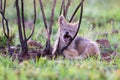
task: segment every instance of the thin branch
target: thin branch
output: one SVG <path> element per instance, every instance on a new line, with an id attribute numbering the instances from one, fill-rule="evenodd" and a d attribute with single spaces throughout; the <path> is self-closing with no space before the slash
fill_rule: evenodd
<path id="1" fill-rule="evenodd" d="M 70 6 L 71 0 L 68 0 L 65 11 L 65 13 L 64 17 L 66 18 L 69 6 Z"/>
<path id="2" fill-rule="evenodd" d="M 6 18 L 6 22 L 7 34 L 9 40 L 9 31 L 8 20 Z M 5 15 L 6 5 L 6 0 L 4 0 L 4 4 L 3 15 Z M 1 21 L 4 23 L 4 20 Z"/>
<path id="3" fill-rule="evenodd" d="M 6 38 L 8 38 L 8 36 L 5 30 L 5 28 L 4 19 L 7 23 L 7 20 L 4 15 L 2 10 L 0 10 L 0 14 L 2 15 L 2 22 L 3 28 L 3 32 Z"/>
<path id="4" fill-rule="evenodd" d="M 41 0 L 39 0 L 39 2 L 42 14 L 43 18 L 44 24 L 46 31 L 47 38 L 46 45 L 46 47 L 48 42 L 49 42 L 48 38 L 49 40 L 49 34 L 48 27 L 45 15 L 43 5 Z"/>
<path id="5" fill-rule="evenodd" d="M 52 11 L 50 19 L 50 26 L 48 27 L 45 14 L 44 11 L 43 5 L 41 0 L 39 0 L 40 7 L 42 14 L 45 27 L 47 36 L 46 42 L 46 46 L 44 50 L 44 54 L 48 54 L 46 55 L 52 54 L 50 53 L 51 47 L 50 42 L 50 38 L 52 31 L 53 22 L 55 22 L 53 20 L 54 16 L 54 12 L 56 4 L 56 0 L 54 0 L 53 4 Z"/>
<path id="6" fill-rule="evenodd" d="M 59 17 L 62 13 L 62 12 L 65 0 L 62 0 L 61 9 L 60 7 L 60 12 Z"/>
<path id="7" fill-rule="evenodd" d="M 47 31 L 47 27 L 48 28 L 46 19 L 44 11 L 43 5 L 41 0 L 39 0 L 39 2 L 42 14 L 44 23 L 46 29 Z"/>
<path id="8" fill-rule="evenodd" d="M 54 12 L 56 4 L 56 0 L 54 0 L 53 4 L 52 11 L 50 19 L 50 23 L 49 32 L 49 38 L 51 35 L 52 31 L 52 27 L 54 22 L 53 17 L 54 19 Z"/>
<path id="9" fill-rule="evenodd" d="M 46 42 L 46 46 L 44 50 L 45 53 L 43 54 L 47 54 L 48 53 L 49 55 L 50 46 L 50 42 L 49 38 L 50 38 L 49 34 L 48 27 L 45 14 L 44 12 L 43 5 L 41 0 L 39 0 L 39 2 L 42 14 L 45 27 L 46 31 L 47 38 Z"/>
<path id="10" fill-rule="evenodd" d="M 3 28 L 3 32 L 6 38 L 7 37 L 8 37 L 5 31 L 5 29 L 4 18 L 2 17 L 2 22 Z M 4 16 L 4 10 L 2 8 L 3 8 L 2 5 L 2 0 L 0 0 L 0 8 L 1 10 L 0 11 L 1 15 Z"/>
<path id="11" fill-rule="evenodd" d="M 17 20 L 18 28 L 19 33 L 19 37 L 22 50 L 21 51 L 21 55 L 20 56 L 28 55 L 26 56 L 30 55 L 28 53 L 28 48 L 27 43 L 25 38 L 26 38 L 25 28 L 24 17 L 24 2 L 25 1 L 21 0 L 21 5 L 22 15 L 21 13 L 22 17 L 22 22 L 21 19 L 20 13 L 19 0 L 16 0 L 15 4 L 16 4 Z M 21 26 L 21 21 L 22 23 L 22 24 Z M 22 30 L 23 28 L 23 32 Z"/>
<path id="12" fill-rule="evenodd" d="M 66 14 L 65 4 L 65 0 L 64 0 L 63 7 L 63 15 L 65 16 Z M 65 18 L 66 18 L 67 17 L 65 17 Z"/>
<path id="13" fill-rule="evenodd" d="M 5 19 L 6 25 L 7 27 L 8 25 L 8 21 L 5 17 L 3 11 L 0 10 L 0 14 L 1 14 L 3 19 L 1 20 L 4 21 Z M 8 40 L 8 36 L 5 31 L 5 27 L 4 23 L 2 23 L 4 27 L 3 29 L 4 33 Z"/>
<path id="14" fill-rule="evenodd" d="M 34 22 L 33 22 L 35 25 L 36 21 L 36 0 L 34 0 L 33 4 L 34 2 Z"/>
<path id="15" fill-rule="evenodd" d="M 17 21 L 19 33 L 20 43 L 23 44 L 24 44 L 23 37 L 23 35 L 21 25 L 21 19 L 20 14 L 20 10 L 18 2 L 18 0 L 16 0 L 15 4 L 16 4 L 17 17 Z"/>
<path id="16" fill-rule="evenodd" d="M 6 2 L 6 0 L 4 0 L 4 7 L 2 7 L 3 5 L 2 4 L 2 0 L 1 1 L 1 9 L 2 21 L 3 28 L 3 32 L 6 38 L 8 39 L 9 35 L 8 37 L 9 33 L 9 28 L 6 24 L 7 29 L 7 33 L 6 34 L 5 28 L 4 19 L 7 23 L 8 22 L 4 15 L 5 15 Z M 2 10 L 2 8 L 3 8 L 3 9 Z"/>
<path id="17" fill-rule="evenodd" d="M 2 11 L 2 0 L 0 0 L 0 8 Z"/>
<path id="18" fill-rule="evenodd" d="M 70 45 L 77 35 L 79 31 L 82 19 L 83 9 L 83 1 L 81 5 L 81 10 L 80 15 L 78 28 L 76 33 L 72 39 L 67 46 L 63 47 L 60 53 L 63 53 L 64 49 L 65 49 Z"/>
<path id="19" fill-rule="evenodd" d="M 33 24 L 32 31 L 30 35 L 27 39 L 26 41 L 28 41 L 32 36 L 34 32 L 36 20 L 36 2 L 37 1 L 33 0 L 34 6 L 34 19 Z"/>
<path id="20" fill-rule="evenodd" d="M 1 11 L 0 12 L 2 16 L 2 20 L 3 30 L 4 34 L 7 39 L 7 45 L 8 51 L 11 57 L 12 55 L 12 51 L 11 53 L 10 45 L 9 34 L 9 30 L 8 21 L 5 17 L 5 13 L 6 5 L 6 0 L 4 0 L 4 6 L 2 10 L 2 0 L 1 3 Z M 5 26 L 4 19 L 6 23 L 7 34 L 5 31 Z"/>
<path id="21" fill-rule="evenodd" d="M 23 31 L 24 37 L 24 41 L 26 41 L 26 33 L 25 29 L 25 25 L 24 21 L 25 23 L 24 14 L 24 4 L 23 0 L 21 0 L 21 9 L 22 13 L 21 11 L 22 17 L 22 21 Z"/>
<path id="22" fill-rule="evenodd" d="M 56 4 L 56 0 L 54 0 L 52 10 L 50 20 L 49 32 L 48 37 L 46 43 L 46 45 L 45 50 L 46 54 L 51 54 L 50 51 L 51 46 L 50 41 L 51 34 L 52 32 L 52 28 L 54 20 L 53 21 L 54 16 L 54 12 Z"/>
<path id="23" fill-rule="evenodd" d="M 71 22 L 76 14 L 81 5 L 83 5 L 84 0 L 82 0 L 78 5 L 75 10 L 74 13 L 73 13 L 71 18 L 70 18 L 69 22 Z"/>
<path id="24" fill-rule="evenodd" d="M 5 15 L 6 4 L 6 0 L 4 0 L 4 8 L 3 11 Z"/>

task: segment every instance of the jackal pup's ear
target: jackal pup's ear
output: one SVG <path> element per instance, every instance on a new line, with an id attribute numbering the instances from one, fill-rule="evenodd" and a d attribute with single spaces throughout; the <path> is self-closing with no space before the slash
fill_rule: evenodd
<path id="1" fill-rule="evenodd" d="M 75 24 L 74 22 L 74 26 L 77 27 L 78 27 L 79 23 L 79 22 L 78 20 Z"/>
<path id="2" fill-rule="evenodd" d="M 59 23 L 60 27 L 67 23 L 67 22 L 64 16 L 62 15 L 61 15 L 58 20 L 58 25 Z"/>

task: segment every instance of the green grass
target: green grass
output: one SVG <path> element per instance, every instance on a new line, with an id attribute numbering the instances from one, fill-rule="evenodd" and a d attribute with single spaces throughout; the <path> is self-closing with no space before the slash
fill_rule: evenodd
<path id="1" fill-rule="evenodd" d="M 0 57 L 0 70 L 1 74 L 0 76 L 0 80 L 5 80 L 6 77 L 6 80 L 44 80 L 67 80 L 65 79 L 74 80 L 72 79 L 78 80 L 82 79 L 83 80 L 89 79 L 90 80 L 118 80 L 120 79 L 119 74 L 120 76 L 119 71 L 120 65 L 119 63 L 120 59 L 117 58 L 112 61 L 109 63 L 108 63 L 104 61 L 97 60 L 93 58 L 89 58 L 85 60 L 81 61 L 72 60 L 63 60 L 59 59 L 55 61 L 53 60 L 49 60 L 44 58 L 40 58 L 39 61 L 35 62 L 33 60 L 27 61 L 21 62 L 23 63 L 18 64 L 17 61 L 12 62 L 12 60 L 8 58 L 4 57 Z"/>
<path id="2" fill-rule="evenodd" d="M 0 57 L 0 80 L 120 80 L 120 58 L 118 57 L 113 58 L 110 62 L 107 62 L 103 60 L 96 59 L 93 57 L 88 58 L 84 60 L 64 60 L 62 56 L 56 59 L 58 60 L 50 60 L 45 58 L 41 58 L 35 61 L 33 60 L 25 61 L 19 64 L 17 60 L 16 61 L 12 61 L 12 59 L 7 56 L 5 56 L 1 54 Z M 108 39 L 113 48 L 114 44 L 118 44 L 118 48 L 116 49 L 112 49 L 119 53 L 120 55 L 120 32 L 117 34 L 111 34 L 112 30 L 118 30 L 119 32 L 120 26 L 120 0 L 85 0 L 83 17 L 81 27 L 79 32 L 78 35 L 81 36 L 89 38 L 95 41 L 98 39 Z M 15 36 L 14 43 L 11 45 L 17 45 L 19 44 L 18 33 L 17 24 L 15 23 L 16 17 L 15 7 L 13 5 L 15 0 L 7 0 L 6 17 L 7 17 L 9 21 L 9 25 L 11 29 L 11 32 L 15 34 Z M 37 20 L 36 25 L 35 32 L 32 38 L 32 39 L 37 41 L 45 45 L 45 39 L 46 41 L 45 33 L 44 24 L 43 24 L 41 12 L 39 7 L 38 0 L 37 1 Z M 61 0 L 57 0 L 57 5 L 55 11 L 55 16 L 54 20 L 55 20 L 53 28 L 53 32 L 51 40 L 52 45 L 53 45 L 56 38 L 56 34 L 58 27 L 57 20 L 59 16 L 60 6 L 60 4 Z M 25 0 L 26 7 L 25 8 L 25 20 L 33 20 L 33 10 L 32 1 Z M 50 14 L 50 7 L 52 7 L 52 0 L 43 0 L 44 4 L 45 12 L 47 17 L 47 21 L 49 22 Z M 78 3 L 79 0 L 77 0 L 72 3 L 69 12 L 68 10 L 67 19 L 69 19 L 71 15 L 71 14 Z M 6 39 L 3 35 L 2 28 L 0 28 L 0 46 L 7 44 L 5 43 Z M 108 35 L 107 37 L 99 34 L 101 34 L 106 33 L 107 31 Z M 27 32 L 28 36 L 30 32 L 30 29 L 26 28 Z M 79 13 L 77 13 L 77 18 L 76 16 L 75 20 L 79 18 Z M 96 26 L 94 30 L 92 30 L 92 26 Z"/>

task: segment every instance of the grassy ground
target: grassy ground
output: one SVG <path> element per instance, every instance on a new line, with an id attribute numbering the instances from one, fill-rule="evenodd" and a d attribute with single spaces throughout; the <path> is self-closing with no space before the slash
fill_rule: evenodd
<path id="1" fill-rule="evenodd" d="M 60 57 L 56 60 L 50 60 L 43 58 L 41 58 L 35 62 L 34 60 L 27 61 L 23 61 L 25 62 L 19 64 L 17 60 L 13 62 L 11 58 L 1 55 L 0 58 L 0 80 L 120 80 L 120 58 L 117 56 L 113 58 L 110 62 L 107 62 L 103 60 L 96 59 L 93 57 L 83 60 L 65 60 L 64 61 L 62 57 Z M 120 31 L 119 33 L 120 25 L 120 4 L 119 6 L 120 1 L 118 0 L 85 0 L 83 18 L 81 26 L 81 28 L 78 35 L 89 38 L 95 41 L 99 39 L 107 39 L 110 43 L 111 47 L 113 47 L 116 43 L 118 46 L 118 48 L 114 49 L 115 48 L 111 48 L 119 54 L 120 54 Z M 13 5 L 14 0 L 7 0 L 7 4 L 6 15 L 9 21 L 9 24 L 11 28 L 11 33 L 15 33 L 15 37 L 14 42 L 12 45 L 16 45 L 19 44 L 18 35 L 17 31 L 18 33 L 16 22 L 15 24 L 16 18 L 15 8 Z M 44 46 L 45 44 L 45 39 L 46 41 L 44 25 L 42 19 L 41 12 L 39 6 L 39 4 L 37 4 L 37 21 L 36 26 L 35 33 L 32 38 L 32 39 L 42 43 Z M 60 4 L 61 0 L 57 0 L 57 5 L 55 11 L 55 20 L 53 28 L 53 33 L 51 41 L 51 42 L 53 46 L 56 37 L 55 35 L 57 31 L 58 27 L 57 22 L 58 16 L 59 18 Z M 26 23 L 30 24 L 33 19 L 32 1 L 25 0 L 26 7 L 24 8 L 26 9 L 25 14 Z M 50 9 L 52 2 L 52 0 L 42 0 L 44 1 L 45 11 L 47 18 L 48 22 L 49 21 L 50 13 Z M 67 19 L 69 19 L 71 15 L 71 13 L 74 9 L 78 3 L 79 0 L 74 1 L 76 2 L 73 1 L 67 16 Z M 0 45 L 4 45 L 5 43 L 5 39 L 3 36 L 2 30 L 0 30 Z M 112 34 L 113 29 L 114 30 L 118 30 L 118 33 Z M 76 19 L 75 17 L 75 21 L 78 20 L 79 13 L 78 12 Z M 30 30 L 31 29 L 27 28 L 28 33 L 29 35 Z M 105 33 L 107 33 L 107 36 L 104 36 Z"/>

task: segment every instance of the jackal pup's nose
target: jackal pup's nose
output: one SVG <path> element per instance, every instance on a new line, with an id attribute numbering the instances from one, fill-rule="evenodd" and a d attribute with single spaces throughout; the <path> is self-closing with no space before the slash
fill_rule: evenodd
<path id="1" fill-rule="evenodd" d="M 69 34 L 69 32 L 66 32 L 66 34 Z"/>

